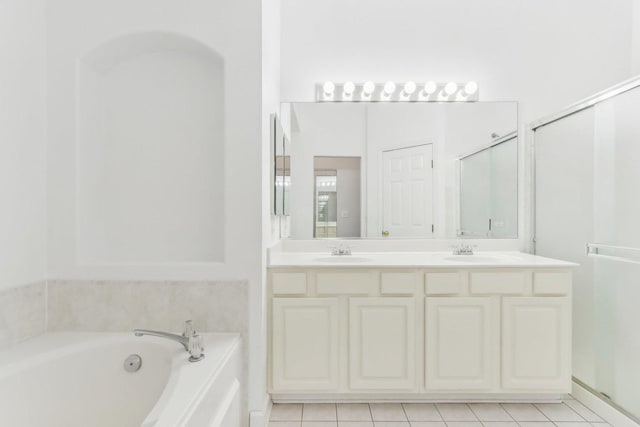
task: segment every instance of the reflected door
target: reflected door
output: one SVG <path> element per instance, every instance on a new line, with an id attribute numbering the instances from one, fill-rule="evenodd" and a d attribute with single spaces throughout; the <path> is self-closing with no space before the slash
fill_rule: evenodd
<path id="1" fill-rule="evenodd" d="M 383 226 L 382 235 L 392 237 L 416 237 L 431 238 L 433 234 L 433 193 L 432 143 L 417 146 L 387 151 L 383 151 L 383 191 L 382 198 Z"/>

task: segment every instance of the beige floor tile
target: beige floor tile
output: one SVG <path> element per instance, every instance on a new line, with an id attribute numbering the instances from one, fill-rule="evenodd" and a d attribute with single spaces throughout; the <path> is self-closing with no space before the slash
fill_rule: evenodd
<path id="1" fill-rule="evenodd" d="M 268 427 L 301 427 L 301 422 L 299 421 L 270 421 L 268 425 Z"/>
<path id="2" fill-rule="evenodd" d="M 301 421 L 302 417 L 302 404 L 294 404 L 274 403 L 271 410 L 270 421 Z"/>
<path id="3" fill-rule="evenodd" d="M 516 422 L 545 422 L 549 421 L 547 417 L 541 412 L 532 404 L 528 403 L 506 403 L 501 405 L 513 418 Z"/>
<path id="4" fill-rule="evenodd" d="M 564 403 L 576 412 L 587 421 L 597 423 L 604 423 L 604 420 L 580 402 L 576 400 L 565 400 Z"/>
<path id="5" fill-rule="evenodd" d="M 303 421 L 337 421 L 336 404 L 332 403 L 306 403 L 303 405 L 302 418 Z"/>
<path id="6" fill-rule="evenodd" d="M 377 421 L 408 421 L 401 403 L 372 403 L 369 404 L 373 421 L 376 422 L 376 426 L 378 425 Z"/>
<path id="7" fill-rule="evenodd" d="M 544 403 L 540 404 L 534 404 L 550 421 L 555 422 L 585 422 L 585 420 L 568 406 L 563 403 Z"/>
<path id="8" fill-rule="evenodd" d="M 413 421 L 411 422 L 410 423 L 411 427 L 446 427 L 446 426 L 445 422 L 441 421 Z"/>
<path id="9" fill-rule="evenodd" d="M 374 427 L 374 425 L 372 421 L 338 421 L 338 427 Z"/>
<path id="10" fill-rule="evenodd" d="M 301 424 L 302 427 L 337 427 L 337 421 L 303 421 Z"/>
<path id="11" fill-rule="evenodd" d="M 484 427 L 518 427 L 518 423 L 514 421 L 483 421 L 482 423 Z"/>
<path id="12" fill-rule="evenodd" d="M 478 419 L 466 403 L 437 403 L 436 406 L 443 420 L 449 425 L 449 422 L 464 421 L 478 421 Z"/>
<path id="13" fill-rule="evenodd" d="M 371 414 L 368 403 L 337 403 L 337 417 L 338 421 L 371 421 L 372 419 Z"/>
<path id="14" fill-rule="evenodd" d="M 558 427 L 592 427 L 591 423 L 585 422 L 555 422 L 554 424 Z"/>
<path id="15" fill-rule="evenodd" d="M 480 421 L 513 421 L 513 418 L 497 403 L 472 403 L 468 405 Z"/>
<path id="16" fill-rule="evenodd" d="M 409 422 L 405 421 L 404 422 L 400 421 L 376 421 L 378 422 L 374 422 L 374 426 L 377 427 L 410 427 L 410 426 Z"/>
<path id="17" fill-rule="evenodd" d="M 483 427 L 481 422 L 477 421 L 449 421 L 451 422 L 446 422 L 447 427 Z"/>
<path id="18" fill-rule="evenodd" d="M 436 408 L 435 404 L 431 403 L 404 403 L 403 406 L 406 414 L 409 421 L 442 421 L 440 414 Z"/>
<path id="19" fill-rule="evenodd" d="M 549 421 L 543 422 L 532 422 L 526 421 L 528 422 L 518 422 L 518 424 L 522 427 L 555 427 L 555 424 Z"/>

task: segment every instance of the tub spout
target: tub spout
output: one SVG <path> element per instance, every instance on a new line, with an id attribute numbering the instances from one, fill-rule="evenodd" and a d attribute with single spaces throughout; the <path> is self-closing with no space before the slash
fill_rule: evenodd
<path id="1" fill-rule="evenodd" d="M 189 361 L 193 362 L 201 360 L 204 356 L 201 337 L 194 330 L 190 320 L 185 322 L 185 332 L 181 335 L 162 331 L 142 329 L 134 329 L 134 335 L 140 337 L 146 335 L 154 336 L 169 339 L 182 345 L 184 348 L 190 355 Z"/>
<path id="2" fill-rule="evenodd" d="M 153 330 L 139 329 L 134 329 L 134 335 L 140 337 L 146 335 L 155 336 L 169 339 L 175 341 L 179 343 L 184 347 L 186 351 L 190 350 L 188 344 L 190 339 L 181 335 L 160 331 Z"/>

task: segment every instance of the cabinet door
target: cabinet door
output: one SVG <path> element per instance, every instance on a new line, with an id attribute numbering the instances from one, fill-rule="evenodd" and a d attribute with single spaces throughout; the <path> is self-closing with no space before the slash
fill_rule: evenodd
<path id="1" fill-rule="evenodd" d="M 415 323 L 415 298 L 383 297 L 381 298 L 350 298 L 349 304 L 350 314 L 349 340 L 350 350 L 349 357 L 350 365 L 350 388 L 356 390 L 414 390 L 416 386 L 415 369 L 416 350 L 415 339 L 416 328 Z"/>
<path id="2" fill-rule="evenodd" d="M 334 390 L 338 388 L 338 300 L 334 298 L 274 298 L 272 314 L 272 391 L 321 390 Z"/>
<path id="3" fill-rule="evenodd" d="M 426 298 L 425 381 L 427 390 L 487 390 L 497 386 L 499 371 L 499 299 L 495 297 L 438 297 L 436 298 Z"/>
<path id="4" fill-rule="evenodd" d="M 502 384 L 505 389 L 525 389 L 533 391 L 547 391 L 570 392 L 571 388 L 570 352 L 571 346 L 570 319 L 571 321 L 569 299 L 565 297 L 510 297 L 503 300 L 502 317 L 503 340 L 502 347 Z"/>

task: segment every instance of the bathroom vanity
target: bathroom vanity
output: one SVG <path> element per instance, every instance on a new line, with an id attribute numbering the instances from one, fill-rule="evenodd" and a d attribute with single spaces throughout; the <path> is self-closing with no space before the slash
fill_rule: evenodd
<path id="1" fill-rule="evenodd" d="M 275 401 L 386 399 L 475 399 L 482 400 L 552 398 L 571 391 L 571 270 L 574 264 L 516 252 L 481 252 L 474 255 L 457 256 L 442 252 L 361 253 L 344 256 L 305 252 L 277 252 L 270 254 L 269 269 L 269 389 Z"/>

